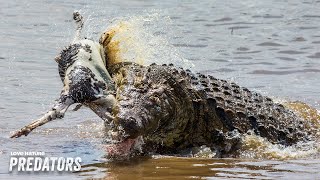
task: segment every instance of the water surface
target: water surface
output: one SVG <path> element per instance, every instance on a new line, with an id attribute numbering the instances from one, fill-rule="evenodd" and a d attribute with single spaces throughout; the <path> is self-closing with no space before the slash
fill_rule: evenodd
<path id="1" fill-rule="evenodd" d="M 0 39 L 0 84 L 0 178 L 9 179 L 32 179 L 40 177 L 45 179 L 70 178 L 97 178 L 124 179 L 129 177 L 133 179 L 150 179 L 155 177 L 159 179 L 198 178 L 219 178 L 302 179 L 319 179 L 320 160 L 319 153 L 299 156 L 299 152 L 285 150 L 281 152 L 287 155 L 297 153 L 296 158 L 267 160 L 250 158 L 224 159 L 184 158 L 155 156 L 147 158 L 139 158 L 126 162 L 111 162 L 104 158 L 104 152 L 101 146 L 103 128 L 101 120 L 87 109 L 68 113 L 64 119 L 47 124 L 26 137 L 18 139 L 9 139 L 9 133 L 43 114 L 58 96 L 62 86 L 54 59 L 61 49 L 69 43 L 75 33 L 71 15 L 74 10 L 81 10 L 87 20 L 84 35 L 97 40 L 101 32 L 110 25 L 125 17 L 137 28 L 132 36 L 141 37 L 138 42 L 142 57 L 149 57 L 148 61 L 163 63 L 171 62 L 197 71 L 233 81 L 281 101 L 288 100 L 301 100 L 319 109 L 320 65 L 320 0 L 309 0 L 255 1 L 251 0 L 235 1 L 192 1 L 184 2 L 167 0 L 161 1 L 141 1 L 137 0 L 117 1 L 79 1 L 75 3 L 69 0 L 57 1 L 42 1 L 38 0 L 22 1 L 1 1 L 0 14 Z M 78 173 L 44 174 L 10 174 L 7 169 L 11 151 L 42 151 L 51 156 L 80 156 L 83 160 L 84 170 Z"/>

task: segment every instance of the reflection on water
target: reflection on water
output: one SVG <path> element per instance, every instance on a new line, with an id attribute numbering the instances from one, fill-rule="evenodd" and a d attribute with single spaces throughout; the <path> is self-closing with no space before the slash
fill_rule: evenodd
<path id="1" fill-rule="evenodd" d="M 255 1 L 251 0 L 233 1 L 202 1 L 174 2 L 170 0 L 158 1 L 140 1 L 136 0 L 124 1 L 92 1 L 83 0 L 76 3 L 70 0 L 48 1 L 33 0 L 27 1 L 1 1 L 0 15 L 0 39 L 0 84 L 0 178 L 33 178 L 52 179 L 105 177 L 112 179 L 141 179 L 156 178 L 160 179 L 209 178 L 219 177 L 223 178 L 298 179 L 314 179 L 319 178 L 320 161 L 319 152 L 311 152 L 298 158 L 281 160 L 247 159 L 251 155 L 236 159 L 206 159 L 157 156 L 145 158 L 138 158 L 123 162 L 112 162 L 103 158 L 105 154 L 101 145 L 103 138 L 103 128 L 101 120 L 88 110 L 84 108 L 76 112 L 69 112 L 63 120 L 58 120 L 38 129 L 28 136 L 18 139 L 8 139 L 10 132 L 43 114 L 60 92 L 62 85 L 57 72 L 57 66 L 53 59 L 58 53 L 73 38 L 74 26 L 71 17 L 72 11 L 80 9 L 87 19 L 84 35 L 97 40 L 99 34 L 109 26 L 124 19 L 130 21 L 135 31 L 129 31 L 138 46 L 129 47 L 139 54 L 139 58 L 159 63 L 170 62 L 187 66 L 194 64 L 193 70 L 213 75 L 219 78 L 227 79 L 280 100 L 301 100 L 319 109 L 320 33 L 319 0 Z M 8 163 L 11 151 L 43 151 L 49 156 L 82 157 L 84 167 L 81 172 L 54 176 L 50 174 L 23 174 L 13 175 L 8 173 Z M 291 149 L 276 149 L 286 157 L 289 154 L 300 153 Z"/>
<path id="2" fill-rule="evenodd" d="M 122 179 L 203 179 L 201 178 L 209 179 L 212 177 L 219 177 L 223 179 L 235 178 L 244 179 L 275 179 L 287 177 L 289 176 L 295 179 L 312 179 L 317 176 L 318 170 L 320 166 L 318 162 L 314 160 L 289 160 L 285 161 L 267 160 L 262 161 L 249 159 L 245 160 L 233 159 L 208 159 L 186 158 L 185 158 L 155 156 L 151 158 L 139 158 L 124 162 L 117 162 L 97 163 L 85 165 L 81 171 L 76 173 L 80 176 L 88 178 Z"/>

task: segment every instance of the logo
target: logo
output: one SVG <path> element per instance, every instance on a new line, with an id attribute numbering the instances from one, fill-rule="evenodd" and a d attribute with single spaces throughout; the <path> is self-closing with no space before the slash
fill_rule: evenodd
<path id="1" fill-rule="evenodd" d="M 82 159 L 79 157 L 47 157 L 45 156 L 45 152 L 11 152 L 11 155 L 9 165 L 9 172 L 17 171 L 20 172 L 48 172 L 59 171 L 57 172 L 68 171 L 72 172 L 74 171 L 78 171 L 81 169 L 81 165 Z"/>

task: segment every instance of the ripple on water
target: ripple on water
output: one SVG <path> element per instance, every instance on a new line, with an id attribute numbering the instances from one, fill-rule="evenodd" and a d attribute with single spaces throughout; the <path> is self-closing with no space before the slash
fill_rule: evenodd
<path id="1" fill-rule="evenodd" d="M 310 26 L 302 26 L 304 27 L 299 27 L 300 30 L 305 30 L 314 29 L 318 29 L 318 27 Z"/>
<path id="2" fill-rule="evenodd" d="M 315 48 L 311 46 L 306 46 L 308 47 L 304 47 L 300 48 L 300 50 L 304 50 L 313 49 Z"/>
<path id="3" fill-rule="evenodd" d="M 297 60 L 293 58 L 283 57 L 276 57 L 278 58 L 285 61 L 295 61 Z"/>
<path id="4" fill-rule="evenodd" d="M 218 62 L 223 62 L 221 63 L 225 62 L 229 62 L 229 60 L 221 59 L 209 59 L 209 61 Z"/>
<path id="5" fill-rule="evenodd" d="M 262 51 L 257 51 L 259 50 L 255 51 L 246 51 L 238 52 L 234 52 L 234 54 L 250 54 L 259 53 Z"/>
<path id="6" fill-rule="evenodd" d="M 283 71 L 279 71 L 263 70 L 255 70 L 247 74 L 255 74 L 272 75 L 285 75 L 299 73 L 313 72 L 315 72 L 313 73 L 320 72 L 320 70 L 318 69 L 305 69 L 301 70 L 293 70 Z"/>
<path id="7" fill-rule="evenodd" d="M 228 17 L 223 17 L 225 18 L 218 19 L 213 21 L 215 22 L 219 22 L 232 21 L 232 18 Z"/>
<path id="8" fill-rule="evenodd" d="M 211 24 L 205 24 L 203 25 L 208 27 L 217 26 L 223 26 L 234 25 L 232 26 L 237 25 L 241 26 L 248 25 L 253 25 L 260 24 L 262 23 L 247 22 L 231 22 L 229 23 L 225 23 Z"/>
<path id="9" fill-rule="evenodd" d="M 259 46 L 275 46 L 273 47 L 282 46 L 286 46 L 278 43 L 270 42 L 264 42 L 262 43 L 256 45 Z"/>
<path id="10" fill-rule="evenodd" d="M 199 44 L 173 44 L 173 46 L 178 47 L 184 47 L 199 48 L 203 48 L 208 46 L 209 45 Z"/>
<path id="11" fill-rule="evenodd" d="M 291 50 L 283 50 L 285 51 L 280 51 L 277 53 L 286 54 L 294 55 L 298 54 L 302 54 L 306 53 L 306 52 Z"/>
<path id="12" fill-rule="evenodd" d="M 192 21 L 197 22 L 206 22 L 208 20 L 204 19 L 195 19 Z"/>
<path id="13" fill-rule="evenodd" d="M 264 18 L 268 19 L 275 18 L 282 18 L 285 16 L 281 15 L 273 15 L 268 14 L 264 15 L 260 16 L 262 15 L 255 15 L 251 17 L 253 18 Z"/>
<path id="14" fill-rule="evenodd" d="M 253 27 L 250 26 L 234 26 L 227 28 L 230 29 L 235 30 L 242 29 L 248 29 Z"/>
<path id="15" fill-rule="evenodd" d="M 254 59 L 252 57 L 242 56 L 240 57 L 233 57 L 233 59 Z"/>
<path id="16" fill-rule="evenodd" d="M 237 50 L 242 51 L 247 51 L 251 49 L 244 47 L 240 47 L 238 48 L 237 49 Z"/>
<path id="17" fill-rule="evenodd" d="M 275 63 L 267 62 L 259 62 L 253 63 L 249 62 L 247 63 L 235 63 L 229 64 L 230 66 L 237 65 L 243 65 L 247 66 L 254 65 L 275 65 Z"/>
<path id="18" fill-rule="evenodd" d="M 301 17 L 312 18 L 320 18 L 320 15 L 304 15 Z"/>
<path id="19" fill-rule="evenodd" d="M 308 56 L 306 57 L 311 58 L 320 58 L 320 52 L 315 53 L 314 55 Z"/>
<path id="20" fill-rule="evenodd" d="M 307 40 L 303 37 L 297 37 L 291 41 L 296 42 L 302 42 Z"/>
<path id="21" fill-rule="evenodd" d="M 45 23 L 36 23 L 32 25 L 36 27 L 38 26 L 42 27 L 41 26 L 45 27 L 46 26 L 51 26 L 49 24 Z"/>
<path id="22" fill-rule="evenodd" d="M 220 68 L 213 71 L 217 72 L 234 72 L 235 70 L 228 68 Z"/>

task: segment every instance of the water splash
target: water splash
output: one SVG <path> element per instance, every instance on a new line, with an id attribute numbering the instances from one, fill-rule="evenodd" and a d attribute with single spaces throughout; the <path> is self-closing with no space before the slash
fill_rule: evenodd
<path id="1" fill-rule="evenodd" d="M 320 114 L 318 109 L 313 108 L 307 104 L 302 102 L 297 101 L 295 102 L 284 102 L 283 104 L 290 109 L 300 116 L 301 118 L 306 120 L 310 122 L 314 128 L 319 129 L 320 127 Z"/>
<path id="2" fill-rule="evenodd" d="M 289 159 L 304 158 L 320 154 L 319 136 L 320 137 L 319 129 L 320 125 L 320 115 L 318 110 L 302 102 L 290 102 L 280 99 L 275 100 L 282 104 L 291 110 L 303 119 L 310 122 L 312 130 L 316 131 L 315 135 L 317 140 L 318 141 L 300 142 L 291 146 L 285 146 L 278 144 L 273 144 L 264 138 L 263 138 L 252 133 L 249 135 L 244 135 L 242 138 L 243 145 L 241 149 L 240 157 L 250 158 L 269 159 Z"/>
<path id="3" fill-rule="evenodd" d="M 290 146 L 286 146 L 278 144 L 273 144 L 271 143 L 267 140 L 266 139 L 256 135 L 246 135 L 242 137 L 243 144 L 241 148 L 240 157 L 240 158 L 244 158 L 267 159 L 273 159 L 282 160 L 289 159 L 304 158 L 309 157 L 313 155 L 317 155 L 320 151 L 320 147 L 318 143 L 314 141 L 304 142 L 300 142 L 294 145 Z"/>
<path id="4" fill-rule="evenodd" d="M 110 41 L 107 46 L 107 52 L 110 57 L 109 60 L 113 60 L 114 63 L 126 61 L 133 62 L 144 65 L 148 65 L 152 63 L 162 64 L 164 63 L 168 64 L 171 63 L 184 68 L 192 68 L 193 64 L 182 56 L 180 52 L 169 42 L 171 31 L 168 27 L 170 23 L 172 23 L 171 19 L 167 16 L 163 16 L 157 12 L 152 13 L 147 13 L 146 15 L 142 15 L 127 17 L 115 20 L 105 32 L 108 32 L 111 36 Z"/>

